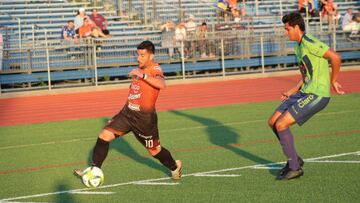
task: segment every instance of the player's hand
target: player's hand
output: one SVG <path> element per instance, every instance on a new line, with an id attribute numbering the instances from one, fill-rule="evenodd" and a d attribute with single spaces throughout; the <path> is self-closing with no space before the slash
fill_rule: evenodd
<path id="1" fill-rule="evenodd" d="M 130 76 L 128 77 L 137 77 L 142 78 L 143 77 L 143 73 L 137 68 L 135 69 L 134 69 L 131 71 L 130 71 L 128 75 Z"/>
<path id="2" fill-rule="evenodd" d="M 290 94 L 288 92 L 284 92 L 282 93 L 281 94 L 281 101 L 287 100 L 288 99 Z"/>
<path id="3" fill-rule="evenodd" d="M 332 86 L 336 93 L 340 95 L 346 94 L 345 93 L 345 92 L 339 89 L 342 87 L 338 82 L 334 82 L 333 84 L 332 82 Z"/>

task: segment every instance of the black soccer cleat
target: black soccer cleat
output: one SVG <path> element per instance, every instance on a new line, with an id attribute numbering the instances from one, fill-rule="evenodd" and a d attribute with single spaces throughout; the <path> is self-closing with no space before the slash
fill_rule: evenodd
<path id="1" fill-rule="evenodd" d="M 293 179 L 298 178 L 304 175 L 304 170 L 303 172 L 302 168 L 297 169 L 299 170 L 291 170 L 287 171 L 284 175 L 279 175 L 277 178 L 277 180 L 289 180 Z"/>
<path id="2" fill-rule="evenodd" d="M 278 174 L 278 176 L 282 176 L 287 173 L 287 172 L 291 170 L 289 166 L 289 161 L 287 161 L 286 165 L 281 169 L 280 170 Z M 303 159 L 299 156 L 298 159 L 299 165 L 300 163 L 300 167 L 303 167 L 304 163 Z"/>

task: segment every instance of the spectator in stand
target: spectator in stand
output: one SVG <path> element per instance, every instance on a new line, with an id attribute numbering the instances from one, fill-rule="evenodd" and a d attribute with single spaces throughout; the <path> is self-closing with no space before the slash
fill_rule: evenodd
<path id="1" fill-rule="evenodd" d="M 336 14 L 337 12 L 336 7 L 333 2 L 332 0 L 322 0 L 323 6 L 322 15 L 324 19 L 327 19 L 329 26 L 329 30 L 331 29 L 333 25 L 333 21 L 336 20 Z"/>
<path id="2" fill-rule="evenodd" d="M 69 19 L 66 26 L 64 26 L 61 32 L 61 39 L 62 39 L 64 44 L 67 45 L 71 45 L 71 46 L 78 43 L 78 39 L 76 34 L 75 32 L 74 25 L 74 21 L 70 20 Z"/>
<path id="3" fill-rule="evenodd" d="M 89 16 L 91 20 L 95 23 L 96 26 L 100 28 L 105 35 L 109 35 L 110 33 L 107 28 L 108 28 L 108 22 L 102 15 L 97 12 L 97 9 L 94 8 L 92 11 L 92 14 Z"/>
<path id="4" fill-rule="evenodd" d="M 176 26 L 175 31 L 175 46 L 176 54 L 177 52 L 180 56 L 181 55 L 180 53 L 181 45 L 181 41 L 186 40 L 186 32 L 185 23 L 183 22 L 181 22 Z"/>
<path id="5" fill-rule="evenodd" d="M 3 55 L 3 38 L 1 30 L 0 33 L 0 71 L 2 71 L 2 67 Z"/>
<path id="6" fill-rule="evenodd" d="M 213 45 L 208 39 L 208 32 L 207 25 L 204 21 L 199 28 L 197 32 L 197 37 L 199 45 L 200 55 L 201 53 L 201 58 L 214 57 L 216 57 L 215 56 L 213 52 Z"/>
<path id="7" fill-rule="evenodd" d="M 225 0 L 225 3 L 226 1 L 230 10 L 238 8 L 237 7 L 237 0 Z"/>
<path id="8" fill-rule="evenodd" d="M 341 18 L 342 17 L 341 14 L 340 15 L 338 8 L 337 10 L 337 5 L 335 4 L 334 3 L 335 13 L 333 17 L 333 18 L 335 21 L 335 25 L 338 26 L 339 25 L 339 21 Z"/>
<path id="9" fill-rule="evenodd" d="M 76 16 L 74 20 L 74 28 L 76 32 L 77 33 L 78 33 L 78 29 L 83 25 L 84 18 L 87 17 L 85 11 L 85 9 L 84 8 L 80 8 L 77 15 Z"/>
<path id="10" fill-rule="evenodd" d="M 192 39 L 196 38 L 195 37 L 197 24 L 194 22 L 194 15 L 190 14 L 188 18 L 188 20 L 185 25 L 186 31 L 186 35 L 188 40 L 189 39 L 186 44 L 186 50 L 185 48 L 186 56 L 187 58 L 191 58 L 195 49 L 195 43 Z"/>
<path id="11" fill-rule="evenodd" d="M 173 58 L 174 54 L 174 45 L 175 29 L 174 25 L 172 21 L 169 21 L 166 23 L 161 27 L 162 31 L 162 47 L 167 48 L 168 48 L 169 57 L 172 58 Z"/>
<path id="12" fill-rule="evenodd" d="M 306 14 L 306 8 L 308 8 L 308 12 L 311 13 L 312 9 L 314 9 L 314 1 L 312 0 L 299 0 L 298 5 L 298 12 Z"/>
<path id="13" fill-rule="evenodd" d="M 233 9 L 232 12 L 233 18 L 234 16 L 234 21 L 235 23 L 239 23 L 241 20 L 241 11 L 237 9 Z"/>
<path id="14" fill-rule="evenodd" d="M 312 18 L 313 17 L 319 17 L 319 1 L 317 0 L 312 0 L 311 7 L 309 12 Z"/>
<path id="15" fill-rule="evenodd" d="M 352 34 L 356 35 L 359 34 L 360 28 L 360 9 L 359 11 L 356 15 L 354 19 L 354 20 L 356 23 L 356 24 L 353 28 Z"/>
<path id="16" fill-rule="evenodd" d="M 352 8 L 348 8 L 347 11 L 344 16 L 342 20 L 342 30 L 346 32 L 351 31 L 352 31 L 352 30 L 355 24 L 356 27 L 356 22 L 353 21 L 353 13 Z"/>
<path id="17" fill-rule="evenodd" d="M 101 31 L 102 30 L 90 22 L 89 18 L 87 17 L 85 17 L 83 21 L 83 25 L 79 28 L 79 36 L 82 38 L 87 38 L 92 37 L 96 38 L 101 37 L 108 37 Z"/>

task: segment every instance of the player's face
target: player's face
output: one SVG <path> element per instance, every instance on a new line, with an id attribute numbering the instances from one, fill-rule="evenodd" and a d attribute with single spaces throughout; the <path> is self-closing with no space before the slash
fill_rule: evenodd
<path id="1" fill-rule="evenodd" d="M 138 49 L 137 52 L 137 59 L 139 66 L 139 68 L 146 68 L 149 63 L 150 65 L 150 63 L 152 60 L 154 56 L 153 54 L 149 52 L 145 49 Z"/>
<path id="2" fill-rule="evenodd" d="M 297 35 L 296 26 L 294 27 L 290 26 L 287 22 L 285 25 L 285 35 L 290 39 L 288 40 L 295 41 L 297 40 Z"/>

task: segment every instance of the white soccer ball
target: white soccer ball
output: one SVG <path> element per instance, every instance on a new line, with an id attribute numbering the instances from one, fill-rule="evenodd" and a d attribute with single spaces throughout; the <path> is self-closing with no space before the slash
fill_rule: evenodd
<path id="1" fill-rule="evenodd" d="M 94 188 L 98 187 L 102 185 L 104 181 L 104 175 L 101 169 L 97 167 L 93 166 L 87 168 L 83 171 L 84 175 L 82 176 L 82 180 L 85 186 L 89 187 L 93 187 Z"/>

